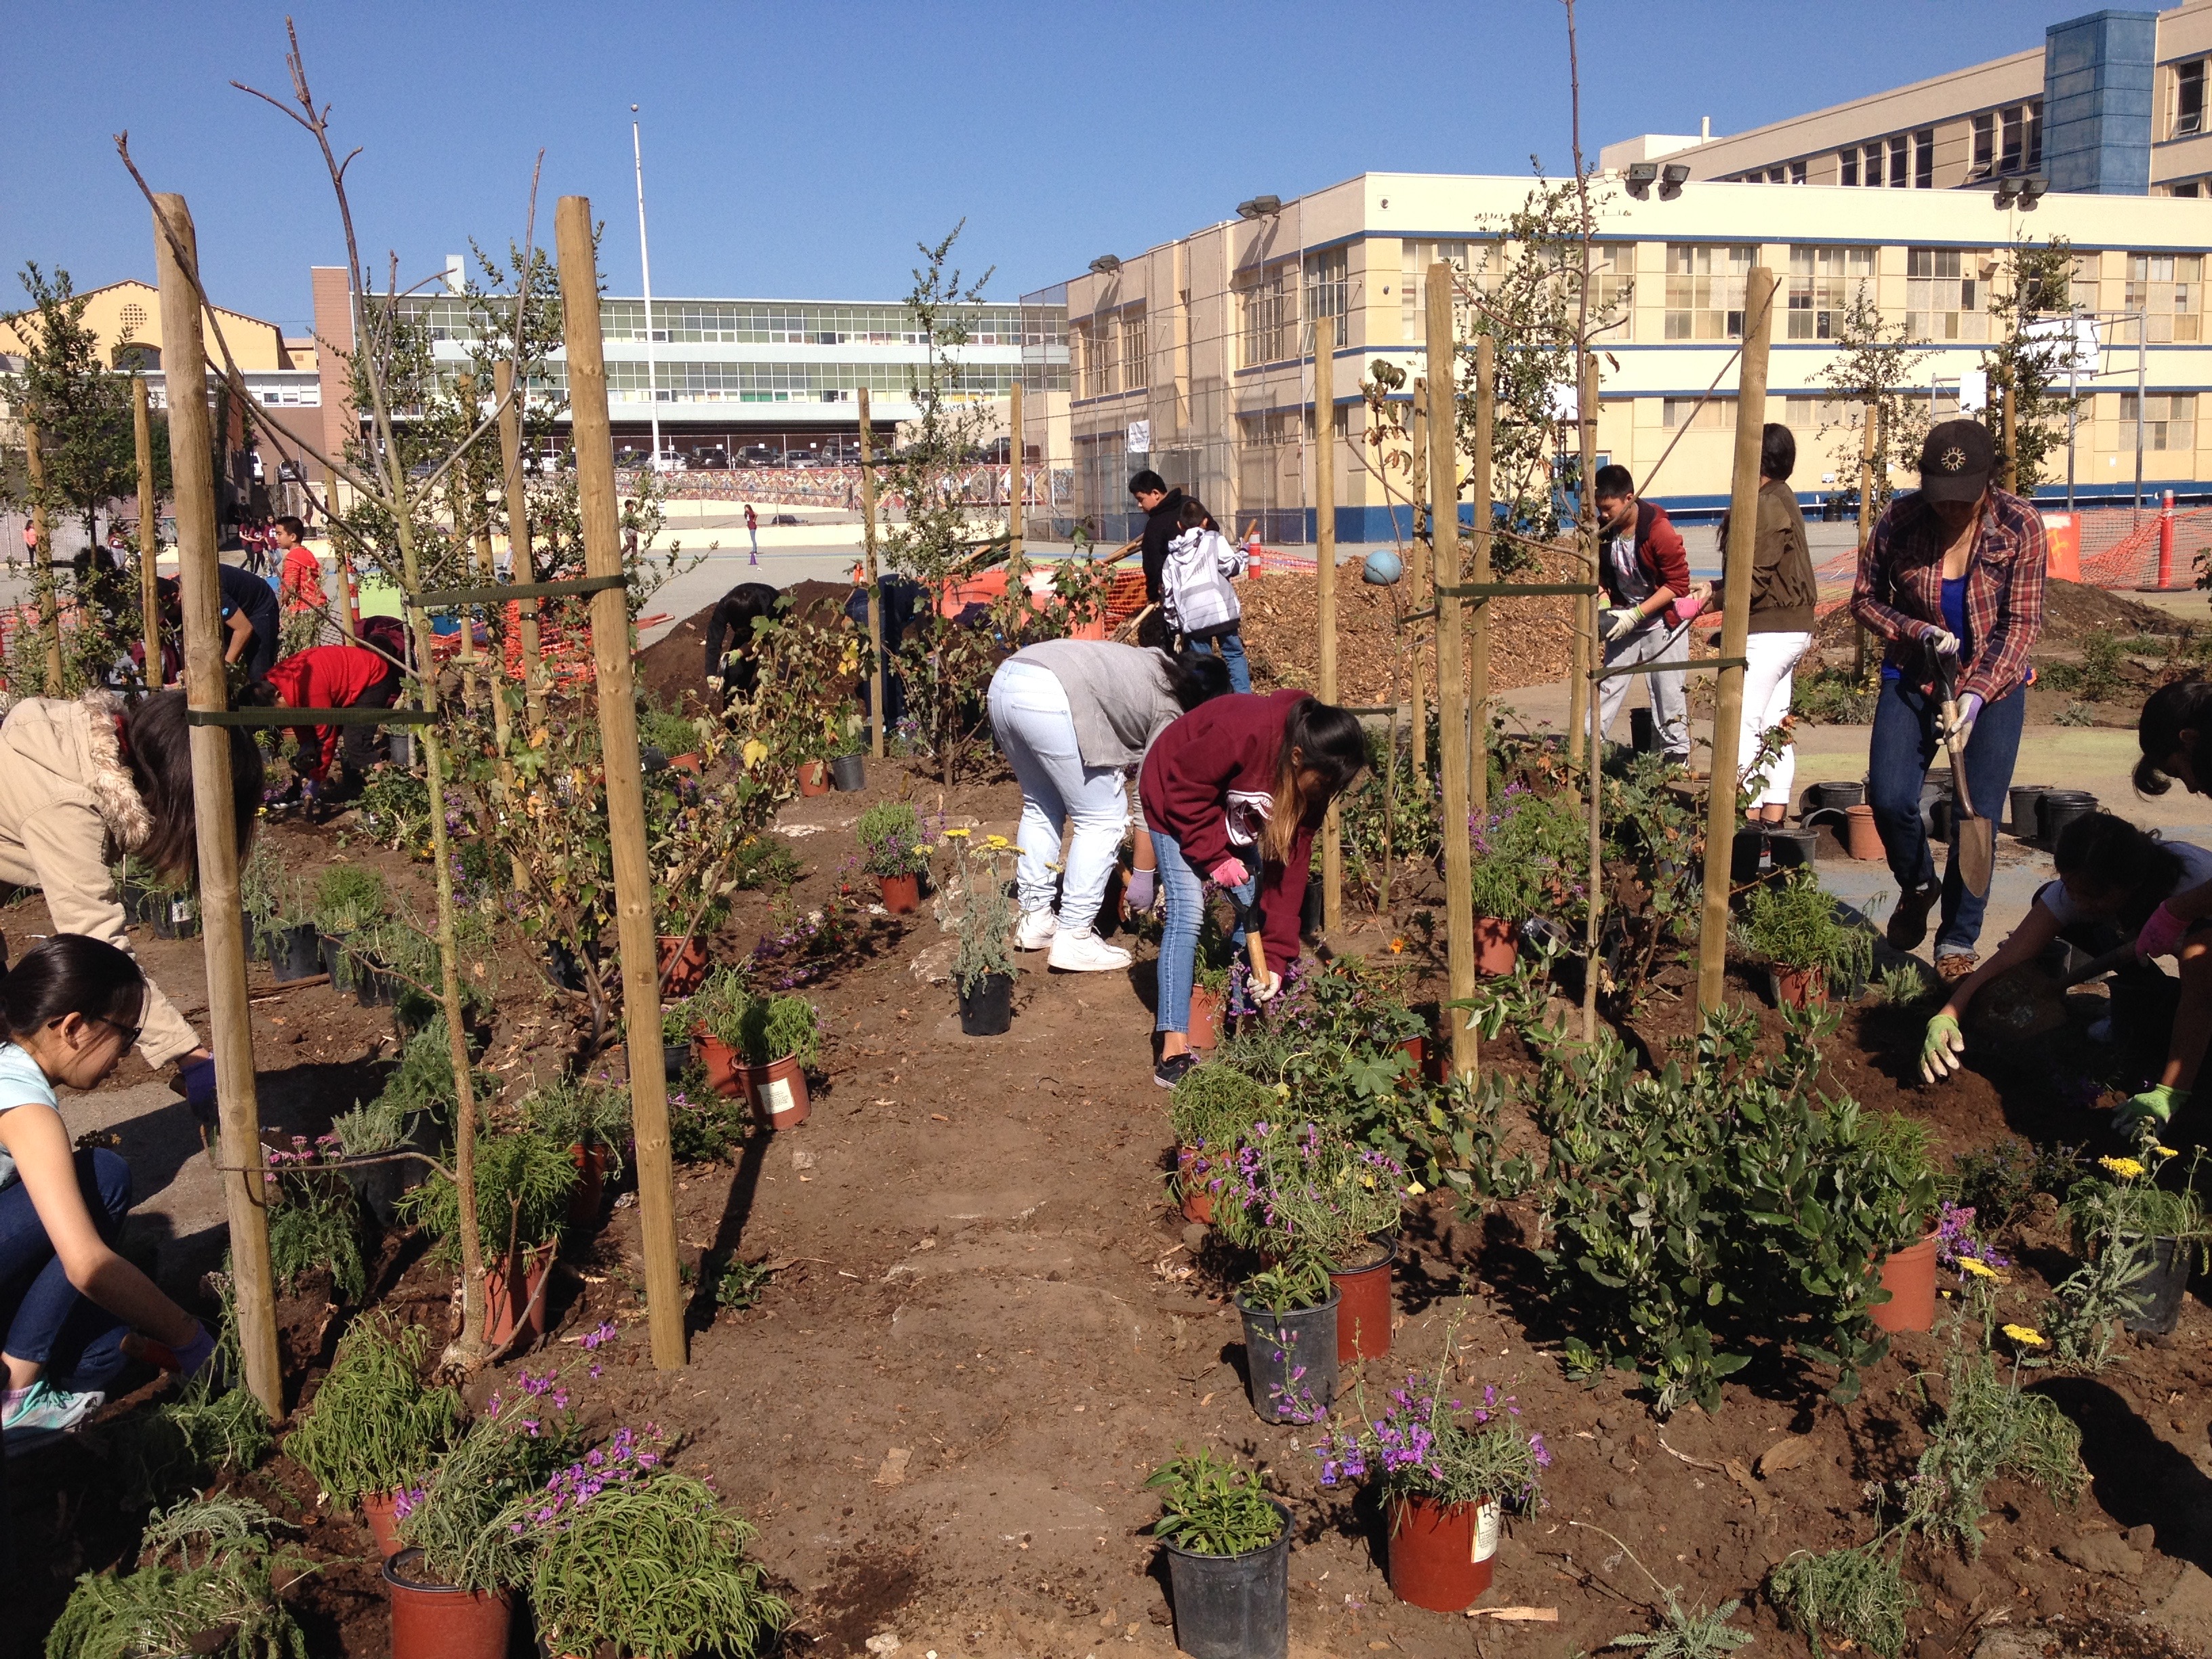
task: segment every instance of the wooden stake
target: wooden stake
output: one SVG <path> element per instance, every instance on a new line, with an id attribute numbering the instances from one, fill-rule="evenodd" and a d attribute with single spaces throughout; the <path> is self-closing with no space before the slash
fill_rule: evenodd
<path id="1" fill-rule="evenodd" d="M 1329 337 L 1328 319 L 1317 319 L 1315 322 L 1313 485 L 1316 520 L 1316 625 L 1319 640 L 1319 700 L 1329 705 L 1339 702 L 1336 588 L 1336 536 L 1334 482 L 1334 406 L 1333 366 L 1324 339 Z M 1322 837 L 1324 933 L 1334 934 L 1342 927 L 1342 866 L 1340 827 L 1337 805 L 1333 800 L 1325 817 Z"/>
<path id="2" fill-rule="evenodd" d="M 150 690 L 160 690 L 166 686 L 165 656 L 161 646 L 158 591 L 158 493 L 152 455 L 149 391 L 143 374 L 137 374 L 131 380 L 139 516 L 140 594 L 145 664 L 144 682 Z"/>
<path id="3" fill-rule="evenodd" d="M 58 619 L 59 601 L 54 579 L 49 516 L 46 503 L 44 461 L 39 428 L 27 415 L 21 419 L 28 477 L 32 495 L 32 522 L 33 535 L 34 593 L 46 645 L 45 696 L 58 698 L 65 693 Z"/>
<path id="4" fill-rule="evenodd" d="M 2014 416 L 2015 402 L 2011 374 L 2008 372 L 2005 377 L 2002 404 L 2002 419 L 2003 446 L 2002 487 L 2008 493 L 2018 493 L 2018 455 L 2017 435 Z"/>
<path id="5" fill-rule="evenodd" d="M 1024 541 L 1024 387 L 1018 379 L 1010 388 L 1010 425 L 1011 428 L 1008 528 L 1011 561 L 1018 562 L 1023 557 Z"/>
<path id="6" fill-rule="evenodd" d="M 1875 520 L 1871 500 L 1875 480 L 1875 463 L 1877 453 L 1878 403 L 1869 403 L 1863 406 L 1863 423 L 1857 505 L 1856 547 L 1863 560 Z M 1867 633 L 1863 624 L 1854 620 L 1856 679 L 1863 683 L 1866 672 Z"/>
<path id="7" fill-rule="evenodd" d="M 864 542 L 864 568 L 866 584 L 868 626 L 870 639 L 870 696 L 872 756 L 881 760 L 885 755 L 885 723 L 884 708 L 885 678 L 883 657 L 883 635 L 877 542 L 876 489 L 869 392 L 864 387 L 859 390 L 859 420 Z"/>
<path id="8" fill-rule="evenodd" d="M 1742 349 L 1720 654 L 1741 663 L 1747 639 L 1752 570 L 1756 544 L 1760 457 L 1772 316 L 1773 273 L 1763 265 L 1750 271 L 1747 295 L 1748 328 Z M 1718 670 L 1708 805 L 1698 999 L 1700 1010 L 1717 1010 L 1723 1005 L 1733 843 L 1736 828 L 1740 726 L 1745 671 L 1741 665 Z"/>
<path id="9" fill-rule="evenodd" d="M 264 1166 L 247 988 L 228 731 L 222 726 L 194 726 L 189 735 L 211 1042 L 217 1079 L 222 1186 L 229 1226 L 232 1280 L 246 1386 L 272 1419 L 284 1412 L 262 1170 Z M 206 362 L 196 279 L 196 232 L 183 196 L 162 193 L 155 198 L 155 242 L 168 399 L 173 474 L 188 702 L 194 710 L 223 710 L 228 702 L 221 641 L 219 559 L 213 482 L 206 465 L 194 464 L 211 450 L 205 394 Z"/>
<path id="10" fill-rule="evenodd" d="M 1429 590 L 1433 561 L 1428 501 L 1426 379 L 1415 378 L 1409 434 L 1412 454 L 1411 483 L 1413 519 L 1410 547 L 1413 567 L 1407 574 L 1408 589 L 1417 607 Z M 1413 773 L 1419 787 L 1425 788 L 1427 758 L 1426 720 L 1424 686 L 1424 657 L 1420 625 L 1416 623 L 1411 645 L 1410 699 Z"/>
<path id="11" fill-rule="evenodd" d="M 599 590 L 592 599 L 592 627 L 615 886 L 648 1316 L 655 1366 L 680 1370 L 686 1358 L 665 1075 L 659 1062 L 662 1029 L 657 948 L 642 797 L 628 608 L 623 587 Z M 562 197 L 556 213 L 558 259 L 586 569 L 590 576 L 620 576 L 623 564 L 590 202 L 585 196 Z"/>
<path id="12" fill-rule="evenodd" d="M 1473 581 L 1480 586 L 1492 581 L 1493 514 L 1492 472 L 1494 441 L 1495 339 L 1486 333 L 1477 336 L 1474 436 L 1470 484 L 1474 511 L 1472 544 Z M 1486 604 L 1473 612 L 1471 637 L 1469 816 L 1487 816 L 1487 771 L 1489 641 L 1489 607 Z"/>
<path id="13" fill-rule="evenodd" d="M 1464 726 L 1466 691 L 1462 656 L 1462 599 L 1438 592 L 1437 599 L 1437 665 L 1443 799 L 1442 833 L 1445 863 L 1449 1000 L 1459 1003 L 1474 996 L 1475 981 L 1471 890 L 1470 797 Z M 1461 586 L 1463 580 L 1457 510 L 1458 491 L 1453 325 L 1453 273 L 1448 264 L 1431 264 L 1425 282 L 1429 476 L 1437 586 Z M 1453 1075 L 1474 1080 L 1478 1061 L 1477 1039 L 1465 1008 L 1448 1011 Z"/>
<path id="14" fill-rule="evenodd" d="M 471 459 L 464 455 L 453 465 L 447 476 L 448 501 L 453 509 L 456 538 L 470 538 L 480 525 L 483 506 L 481 492 L 473 488 Z M 474 713 L 479 707 L 477 688 L 477 654 L 474 639 L 473 607 L 464 605 L 456 613 L 460 628 L 458 653 L 462 678 L 464 709 Z M 464 372 L 456 378 L 456 393 L 466 410 L 466 422 L 472 428 L 477 412 L 477 383 L 473 374 Z M 482 550 L 489 556 L 488 534 Z"/>
<path id="15" fill-rule="evenodd" d="M 1603 904 L 1602 859 L 1602 772 L 1603 736 L 1600 719 L 1601 701 L 1594 678 L 1583 682 L 1588 730 L 1588 841 L 1586 883 L 1585 968 L 1582 1001 L 1583 1042 L 1595 1042 L 1596 997 L 1601 975 L 1600 944 Z M 1589 581 L 1595 585 L 1600 566 L 1594 480 L 1599 401 L 1598 365 L 1595 354 L 1583 355 L 1578 403 L 1580 501 L 1577 539 Z M 1596 629 L 1596 594 L 1577 596 L 1577 616 L 1587 626 L 1579 631 L 1588 665 L 1593 672 L 1604 664 Z"/>
<path id="16" fill-rule="evenodd" d="M 500 428 L 513 577 L 520 585 L 537 580 L 531 541 L 527 488 L 521 459 L 521 410 L 514 364 L 509 361 L 494 363 L 494 390 L 501 404 Z M 519 629 L 527 724 L 533 733 L 545 724 L 544 684 L 539 638 L 539 600 L 530 599 L 519 601 Z"/>

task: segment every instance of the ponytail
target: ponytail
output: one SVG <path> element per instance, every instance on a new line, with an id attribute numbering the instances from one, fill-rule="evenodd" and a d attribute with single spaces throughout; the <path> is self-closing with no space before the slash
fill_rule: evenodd
<path id="1" fill-rule="evenodd" d="M 1279 864 L 1286 861 L 1299 827 L 1310 821 L 1316 822 L 1330 801 L 1349 787 L 1370 760 L 1365 732 L 1356 714 L 1308 696 L 1293 704 L 1285 718 L 1273 805 L 1259 844 L 1264 859 Z M 1309 796 L 1302 787 L 1306 775 L 1317 775 L 1318 786 Z"/>
<path id="2" fill-rule="evenodd" d="M 197 878 L 198 848 L 193 780 L 185 693 L 166 690 L 147 697 L 132 710 L 126 720 L 127 757 L 132 781 L 146 806 L 153 827 L 144 845 L 133 850 L 173 880 Z M 265 779 L 262 753 L 246 728 L 227 727 L 237 854 L 243 860 L 254 833 Z"/>
<path id="3" fill-rule="evenodd" d="M 145 981 L 141 967 L 127 953 L 101 940 L 78 934 L 57 934 L 42 940 L 0 978 L 0 1016 L 9 1038 L 20 1041 L 72 1012 L 86 1018 L 136 1024 L 144 1000 Z"/>

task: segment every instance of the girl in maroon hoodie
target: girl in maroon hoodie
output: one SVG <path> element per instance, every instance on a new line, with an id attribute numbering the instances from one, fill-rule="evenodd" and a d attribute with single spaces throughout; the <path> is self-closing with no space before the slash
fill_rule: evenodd
<path id="1" fill-rule="evenodd" d="M 1195 1064 L 1187 1048 L 1189 1003 L 1206 881 L 1211 878 L 1249 907 L 1257 892 L 1269 982 L 1252 988 L 1263 1003 L 1279 989 L 1281 969 L 1299 955 L 1300 921 L 1313 839 L 1331 801 L 1353 781 L 1369 761 L 1365 735 L 1356 716 L 1293 689 L 1267 694 L 1218 696 L 1173 722 L 1152 745 L 1139 775 L 1144 813 L 1156 854 L 1167 911 L 1158 963 L 1157 1084 L 1170 1088 Z"/>

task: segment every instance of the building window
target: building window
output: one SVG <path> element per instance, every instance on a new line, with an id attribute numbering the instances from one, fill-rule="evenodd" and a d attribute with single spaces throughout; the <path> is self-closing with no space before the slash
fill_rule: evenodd
<path id="1" fill-rule="evenodd" d="M 1931 128 L 1920 130 L 1913 135 L 1914 166 L 1914 187 L 1930 190 L 1934 185 L 1935 151 L 1935 131 Z"/>
<path id="2" fill-rule="evenodd" d="M 1856 430 L 1863 425 L 1864 405 L 1854 400 L 1794 394 L 1785 398 L 1785 421 L 1795 434 L 1803 435 L 1831 428 L 1841 428 Z"/>
<path id="3" fill-rule="evenodd" d="M 1337 249 L 1315 256 L 1305 265 L 1308 315 L 1317 328 L 1322 319 L 1333 320 L 1323 350 L 1348 347 L 1347 287 L 1347 252 Z M 1308 340 L 1309 349 L 1314 342 Z"/>
<path id="4" fill-rule="evenodd" d="M 1888 183 L 1891 187 L 1907 187 L 1910 183 L 1909 170 L 1909 139 L 1904 135 L 1899 135 L 1888 140 Z"/>
<path id="5" fill-rule="evenodd" d="M 2202 181 L 2191 180 L 2187 182 L 2176 184 L 2170 186 L 2168 193 L 2173 198 L 2194 199 L 2198 198 L 2202 192 Z"/>
<path id="6" fill-rule="evenodd" d="M 1776 184 L 1782 184 L 1787 181 L 1787 175 L 1784 169 L 1779 166 L 1768 169 L 1767 182 Z"/>
<path id="7" fill-rule="evenodd" d="M 2176 65 L 2174 72 L 2175 97 L 2170 137 L 2179 137 L 2201 134 L 2204 131 L 2204 107 L 2205 59 Z"/>
<path id="8" fill-rule="evenodd" d="M 2142 445 L 2148 451 L 2190 451 L 2194 449 L 2194 393 L 2149 394 L 2142 400 Z M 2120 447 L 2133 447 L 2133 429 L 2137 417 L 2137 397 L 2134 392 L 2120 394 Z"/>
<path id="9" fill-rule="evenodd" d="M 1146 313 L 1141 305 L 1124 308 L 1119 319 L 1120 356 L 1126 390 L 1135 391 L 1149 385 L 1149 356 Z"/>
<path id="10" fill-rule="evenodd" d="M 1844 313 L 1855 294 L 1862 292 L 1875 276 L 1875 250 L 1870 247 L 1846 247 L 1820 245 L 1796 245 L 1790 248 L 1786 338 L 1801 341 L 1833 340 L 1840 330 Z"/>
<path id="11" fill-rule="evenodd" d="M 1283 360 L 1296 354 L 1291 349 L 1291 332 L 1297 322 L 1296 266 L 1286 262 L 1250 276 L 1241 290 L 1243 310 L 1243 367 L 1250 368 Z"/>
<path id="12" fill-rule="evenodd" d="M 1662 403 L 1662 422 L 1666 428 L 1675 429 L 1686 427 L 1700 430 L 1731 428 L 1735 399 L 1716 396 L 1703 402 L 1693 397 L 1663 398 Z"/>
<path id="13" fill-rule="evenodd" d="M 1855 145 L 1838 152 L 1839 184 L 1845 186 L 1856 186 L 1859 185 L 1859 150 Z"/>
<path id="14" fill-rule="evenodd" d="M 1985 112 L 1972 117 L 1972 161 L 1969 177 L 1971 181 L 1986 179 L 1991 175 L 1995 163 L 1995 136 L 1996 118 L 1993 112 Z"/>
<path id="15" fill-rule="evenodd" d="M 1592 246 L 1592 281 L 1589 297 L 1591 337 L 1615 343 L 1632 337 L 1634 243 L 1600 243 Z"/>
<path id="16" fill-rule="evenodd" d="M 1790 182 L 1794 185 L 1805 185 L 1808 181 L 1808 164 L 1804 160 L 1792 161 L 1790 165 Z"/>
<path id="17" fill-rule="evenodd" d="M 1907 328 L 1909 339 L 1920 342 L 1982 341 L 1987 338 L 1986 283 L 1978 279 L 1978 264 L 1959 250 L 1916 247 L 1907 249 Z"/>
<path id="18" fill-rule="evenodd" d="M 1094 319 L 1092 336 L 1093 348 L 1094 384 L 1092 396 L 1115 395 L 1121 390 L 1119 378 L 1115 319 L 1110 315 L 1102 315 Z"/>
<path id="19" fill-rule="evenodd" d="M 2026 112 L 2023 106 L 2015 106 L 2002 111 L 2002 147 L 2000 157 L 2000 172 L 2012 173 L 2023 170 L 2026 155 Z"/>
<path id="20" fill-rule="evenodd" d="M 2124 305 L 2127 310 L 2145 312 L 2148 339 L 2152 343 L 2197 343 L 2203 305 L 2202 254 L 2133 253 L 2128 256 L 2128 271 Z"/>
<path id="21" fill-rule="evenodd" d="M 2040 100 L 2028 105 L 2027 168 L 2031 173 L 2039 171 L 2042 162 L 2042 111 Z"/>
<path id="22" fill-rule="evenodd" d="M 1665 337 L 1669 340 L 1717 340 L 1741 338 L 1747 275 L 1755 260 L 1755 248 L 1747 245 L 1671 244 L 1668 244 L 1665 303 Z"/>
<path id="23" fill-rule="evenodd" d="M 1869 186 L 1881 186 L 1883 182 L 1883 147 L 1879 142 L 1863 146 L 1863 153 L 1864 166 L 1863 185 Z"/>
<path id="24" fill-rule="evenodd" d="M 1403 341 L 1419 343 L 1425 338 L 1425 283 L 1428 265 L 1442 260 L 1463 275 L 1469 270 L 1470 245 L 1465 240 L 1426 241 L 1408 240 L 1401 242 L 1401 267 L 1400 285 Z"/>

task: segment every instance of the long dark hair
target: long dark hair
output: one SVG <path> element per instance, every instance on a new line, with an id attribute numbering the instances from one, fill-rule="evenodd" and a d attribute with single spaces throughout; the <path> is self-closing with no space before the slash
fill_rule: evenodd
<path id="1" fill-rule="evenodd" d="M 1308 696 L 1293 704 L 1285 718 L 1272 811 L 1259 844 L 1264 858 L 1275 863 L 1285 862 L 1299 826 L 1316 823 L 1330 801 L 1346 789 L 1369 762 L 1369 752 L 1364 730 L 1351 711 Z M 1300 772 L 1319 774 L 1322 787 L 1310 799 L 1300 789 Z"/>
<path id="2" fill-rule="evenodd" d="M 165 691 L 147 697 L 128 715 L 125 733 L 132 778 L 153 823 L 146 843 L 135 852 L 172 879 L 191 879 L 198 869 L 197 830 L 185 698 L 183 691 Z M 242 860 L 252 844 L 264 783 L 264 757 L 249 732 L 242 727 L 226 727 L 228 738 L 237 854 Z"/>
<path id="3" fill-rule="evenodd" d="M 1762 427 L 1760 458 L 1760 480 L 1787 482 L 1794 471 L 1796 457 L 1796 443 L 1791 428 L 1779 422 L 1766 422 Z M 1716 527 L 1717 547 L 1725 556 L 1732 512 L 1723 513 Z"/>
<path id="4" fill-rule="evenodd" d="M 2125 927 L 2138 928 L 2184 879 L 2185 869 L 2179 856 L 2150 833 L 2111 813 L 2100 811 L 2074 819 L 2061 833 L 2054 850 L 2054 864 L 2061 878 L 2080 876 L 2102 891 L 2123 894 L 2117 918 Z"/>
<path id="5" fill-rule="evenodd" d="M 135 1024 L 143 1002 L 145 980 L 141 968 L 128 954 L 107 943 L 82 934 L 51 935 L 23 956 L 0 980 L 0 1015 L 9 1036 L 20 1041 L 71 1012 L 86 1018 Z"/>
<path id="6" fill-rule="evenodd" d="M 2172 782 L 2162 766 L 2172 755 L 2186 750 L 2191 772 L 2203 787 L 2212 784 L 2204 774 L 2208 754 L 2207 738 L 2212 738 L 2212 682 L 2192 680 L 2169 684 L 2159 688 L 2148 698 L 2139 716 L 2138 734 L 2142 757 L 2133 771 L 2133 786 L 2142 794 L 2152 796 L 2165 794 Z M 2193 744 L 2185 743 L 2182 733 L 2193 731 L 2198 734 Z"/>
<path id="7" fill-rule="evenodd" d="M 1207 652 L 1179 655 L 1162 648 L 1157 650 L 1170 693 L 1186 714 L 1231 690 L 1227 665 L 1221 658 Z"/>

